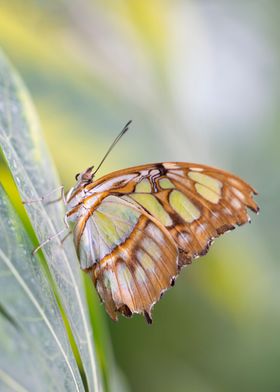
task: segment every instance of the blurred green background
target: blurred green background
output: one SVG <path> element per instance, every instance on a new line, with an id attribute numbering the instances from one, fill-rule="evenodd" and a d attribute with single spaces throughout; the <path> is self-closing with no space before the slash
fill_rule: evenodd
<path id="1" fill-rule="evenodd" d="M 114 323 L 103 313 L 110 331 L 115 358 L 131 391 L 189 391 L 193 392 L 224 391 L 280 391 L 280 317 L 279 250 L 280 132 L 279 128 L 280 68 L 280 3 L 276 1 L 260 1 L 106 0 L 73 0 L 69 1 L 39 0 L 1 0 L 0 5 L 0 44 L 27 84 L 40 117 L 46 140 L 63 183 L 68 189 L 73 183 L 75 174 L 94 163 L 98 163 L 109 144 L 128 120 L 133 119 L 131 129 L 100 170 L 99 175 L 125 167 L 148 162 L 177 160 L 204 163 L 235 172 L 254 186 L 259 192 L 260 215 L 252 223 L 218 240 L 207 256 L 183 271 L 174 289 L 167 293 L 154 309 L 154 323 L 151 328 L 139 317 Z M 1 179 L 17 201 L 16 193 L 2 164 Z"/>

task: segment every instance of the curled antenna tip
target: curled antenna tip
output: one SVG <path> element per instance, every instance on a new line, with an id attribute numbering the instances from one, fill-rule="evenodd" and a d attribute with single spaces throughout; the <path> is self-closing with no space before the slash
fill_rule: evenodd
<path id="1" fill-rule="evenodd" d="M 129 128 L 129 127 L 132 122 L 132 120 L 129 120 L 125 126 L 124 128 L 124 132 L 126 132 Z"/>

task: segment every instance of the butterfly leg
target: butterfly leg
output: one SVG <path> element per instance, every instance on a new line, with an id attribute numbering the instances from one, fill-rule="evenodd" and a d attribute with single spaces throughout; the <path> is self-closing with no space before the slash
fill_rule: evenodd
<path id="1" fill-rule="evenodd" d="M 65 227 L 53 235 L 49 237 L 38 245 L 32 252 L 33 257 L 43 246 L 44 246 L 52 240 L 57 237 L 61 234 L 66 230 L 69 230 L 67 229 L 69 228 Z"/>
<path id="2" fill-rule="evenodd" d="M 72 230 L 68 230 L 70 231 L 61 239 L 61 244 L 65 243 L 64 242 L 69 236 L 70 235 L 72 234 Z"/>
<path id="3" fill-rule="evenodd" d="M 32 251 L 32 255 L 35 255 L 38 251 L 39 250 L 49 242 L 60 235 L 61 234 L 66 230 L 70 231 L 63 237 L 64 238 L 60 241 L 62 246 L 63 243 L 66 239 L 72 232 L 72 230 L 70 230 L 70 227 L 67 218 L 67 214 L 65 214 L 64 218 L 63 222 L 64 220 L 65 227 L 53 235 L 49 237 L 41 243 Z"/>
<path id="4" fill-rule="evenodd" d="M 56 188 L 54 189 L 42 196 L 36 199 L 23 201 L 22 203 L 27 205 L 29 204 L 36 203 L 41 201 L 43 202 L 52 194 L 58 191 L 62 192 L 61 193 L 60 197 L 50 201 L 47 201 L 46 204 L 50 204 L 63 200 L 63 202 L 66 206 L 66 200 L 64 187 L 63 185 Z"/>
<path id="5" fill-rule="evenodd" d="M 68 237 L 72 232 L 74 230 L 71 230 L 67 219 L 67 214 L 64 215 L 64 221 L 63 219 L 65 226 L 65 228 L 69 230 L 69 231 L 66 235 L 66 237 L 65 235 L 61 241 L 61 244 L 63 244 L 63 243 Z"/>

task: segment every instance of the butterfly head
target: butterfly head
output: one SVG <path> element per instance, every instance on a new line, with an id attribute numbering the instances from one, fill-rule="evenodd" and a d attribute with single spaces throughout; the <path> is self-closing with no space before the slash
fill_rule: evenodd
<path id="1" fill-rule="evenodd" d="M 75 179 L 76 179 L 76 183 L 68 192 L 66 196 L 66 199 L 67 203 L 69 202 L 74 193 L 82 187 L 87 185 L 87 184 L 91 183 L 94 177 L 94 175 L 93 170 L 94 166 L 91 166 L 84 171 L 80 173 L 76 174 Z"/>
<path id="2" fill-rule="evenodd" d="M 131 119 L 125 126 L 121 132 L 114 141 L 109 148 L 101 161 L 95 170 L 94 172 L 93 170 L 94 166 L 92 166 L 88 168 L 84 171 L 75 175 L 76 182 L 75 186 L 71 188 L 67 194 L 66 198 L 66 202 L 68 203 L 79 188 L 83 187 L 91 183 L 95 175 L 109 154 L 114 147 L 120 139 L 127 131 L 131 122 Z"/>
<path id="3" fill-rule="evenodd" d="M 91 182 L 94 176 L 93 170 L 94 166 L 91 166 L 84 171 L 80 173 L 76 174 L 75 178 L 77 182 L 76 187 L 83 185 L 84 185 Z"/>

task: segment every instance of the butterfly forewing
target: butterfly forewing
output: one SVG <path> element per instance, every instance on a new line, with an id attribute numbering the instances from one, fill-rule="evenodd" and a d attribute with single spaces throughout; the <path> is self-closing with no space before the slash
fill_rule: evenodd
<path id="1" fill-rule="evenodd" d="M 174 279 L 183 265 L 191 263 L 194 258 L 206 254 L 213 239 L 223 233 L 249 221 L 247 207 L 257 213 L 258 207 L 253 199 L 254 189 L 240 178 L 221 170 L 202 165 L 172 162 L 139 166 L 112 173 L 77 190 L 69 201 L 68 217 L 76 222 L 74 234 L 75 242 L 82 268 L 90 273 L 107 311 L 112 318 L 116 320 L 118 311 L 129 317 L 132 313 L 143 313 L 150 322 L 152 306 L 158 301 L 162 293 L 174 283 Z"/>

